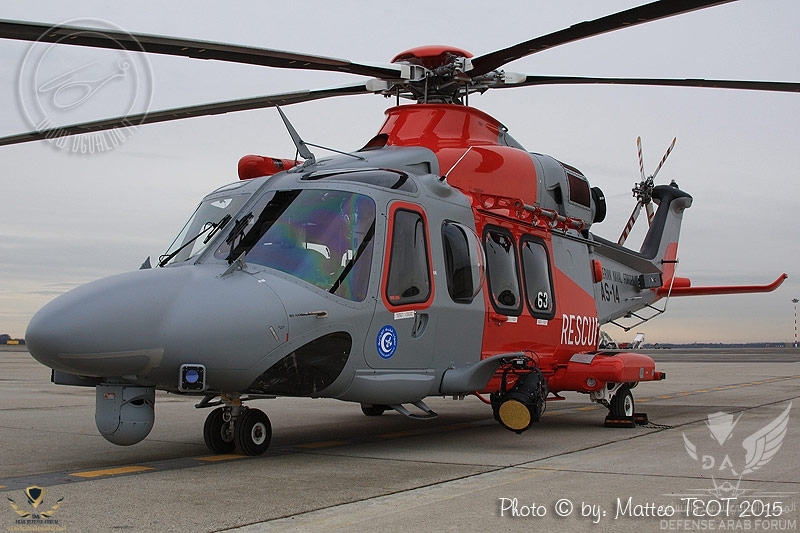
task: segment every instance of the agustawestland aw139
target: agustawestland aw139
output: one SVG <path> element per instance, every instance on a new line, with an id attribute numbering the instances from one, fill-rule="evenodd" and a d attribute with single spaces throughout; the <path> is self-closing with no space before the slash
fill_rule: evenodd
<path id="1" fill-rule="evenodd" d="M 632 390 L 637 384 L 666 378 L 650 357 L 624 350 L 607 351 L 600 347 L 600 326 L 625 317 L 658 315 L 657 300 L 674 296 L 773 291 L 786 275 L 767 285 L 698 287 L 676 274 L 680 226 L 693 198 L 673 183 L 654 185 L 655 172 L 634 186 L 636 207 L 618 242 L 607 241 L 591 231 L 606 215 L 605 196 L 579 170 L 552 157 L 526 150 L 497 119 L 467 104 L 470 95 L 492 89 L 554 84 L 631 84 L 797 92 L 799 83 L 693 79 L 586 78 L 524 75 L 501 70 L 506 63 L 566 43 L 724 3 L 724 1 L 657 1 L 581 24 L 480 56 L 449 46 L 424 46 L 398 54 L 389 65 L 379 66 L 289 52 L 175 38 L 0 20 L 0 38 L 115 49 L 297 69 L 346 72 L 364 79 L 344 87 L 287 93 L 102 120 L 5 137 L 0 145 L 213 114 L 281 106 L 342 95 L 377 94 L 397 100 L 376 135 L 355 151 L 318 159 L 278 107 L 298 153 L 291 159 L 245 155 L 239 162 L 239 180 L 207 194 L 157 265 L 91 282 L 53 299 L 31 319 L 25 336 L 31 356 L 51 368 L 54 384 L 95 387 L 97 430 L 112 443 L 129 446 L 146 438 L 155 421 L 155 390 L 199 397 L 198 408 L 211 408 L 202 432 L 211 451 L 261 455 L 271 443 L 271 425 L 266 413 L 250 406 L 254 400 L 279 396 L 331 398 L 360 404 L 363 414 L 376 417 L 389 409 L 420 420 L 437 416 L 423 401 L 427 396 L 480 397 L 500 424 L 520 434 L 540 418 L 548 400 L 558 400 L 562 391 L 576 391 L 608 408 L 607 425 L 632 425 L 636 420 Z M 643 207 L 650 226 L 639 250 L 625 247 L 626 236 Z"/>

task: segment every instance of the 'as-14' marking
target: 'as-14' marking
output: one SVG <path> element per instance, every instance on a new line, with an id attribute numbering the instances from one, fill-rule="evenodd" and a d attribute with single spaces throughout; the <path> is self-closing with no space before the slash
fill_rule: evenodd
<path id="1" fill-rule="evenodd" d="M 638 281 L 637 276 L 605 268 L 602 268 L 602 275 L 603 281 L 601 285 L 601 299 L 605 302 L 609 302 L 620 303 L 619 284 L 637 287 Z"/>
<path id="2" fill-rule="evenodd" d="M 604 281 L 601 285 L 601 297 L 603 301 L 619 303 L 620 301 L 619 289 L 617 285 L 613 283 L 606 282 Z"/>

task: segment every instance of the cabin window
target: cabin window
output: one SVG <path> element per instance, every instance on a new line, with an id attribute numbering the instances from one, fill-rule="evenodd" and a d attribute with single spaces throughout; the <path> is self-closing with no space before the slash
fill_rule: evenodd
<path id="1" fill-rule="evenodd" d="M 427 301 L 431 293 L 431 279 L 429 265 L 425 223 L 422 215 L 416 212 L 404 209 L 398 209 L 394 212 L 392 229 L 390 259 L 386 288 L 386 297 L 390 305 L 397 306 L 408 304 L 419 303 Z"/>
<path id="2" fill-rule="evenodd" d="M 506 315 L 517 316 L 521 313 L 522 305 L 517 265 L 516 247 L 512 235 L 508 232 L 499 228 L 489 228 L 484 235 L 484 246 L 486 257 L 489 286 L 493 305 L 498 312 Z"/>
<path id="3" fill-rule="evenodd" d="M 549 319 L 553 318 L 555 311 L 555 307 L 549 258 L 547 250 L 543 242 L 531 237 L 523 237 L 521 244 L 521 255 L 527 303 L 531 314 L 535 317 Z"/>
<path id="4" fill-rule="evenodd" d="M 448 291 L 452 300 L 457 303 L 470 304 L 482 289 L 485 277 L 484 265 L 485 261 L 478 237 L 470 228 L 454 222 L 445 222 L 442 227 L 442 235 L 446 278 Z"/>

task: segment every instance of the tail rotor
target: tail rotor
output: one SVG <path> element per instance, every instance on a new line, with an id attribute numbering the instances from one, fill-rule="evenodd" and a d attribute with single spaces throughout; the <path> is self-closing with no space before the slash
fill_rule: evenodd
<path id="1" fill-rule="evenodd" d="M 673 149 L 677 138 L 673 138 L 672 142 L 657 166 L 652 176 L 646 177 L 644 168 L 641 141 L 641 137 L 637 137 L 637 147 L 641 180 L 632 188 L 632 192 L 637 201 L 636 205 L 618 241 L 618 245 L 623 245 L 631 231 L 643 207 L 646 211 L 649 225 L 651 224 L 654 216 L 654 209 L 652 203 L 652 194 L 654 186 L 654 179 L 663 166 L 667 158 Z"/>

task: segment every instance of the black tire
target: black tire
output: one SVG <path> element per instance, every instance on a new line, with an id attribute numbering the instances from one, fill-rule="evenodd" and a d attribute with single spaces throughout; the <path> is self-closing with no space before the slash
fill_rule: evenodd
<path id="1" fill-rule="evenodd" d="M 251 456 L 261 455 L 266 451 L 270 444 L 272 431 L 270 421 L 267 415 L 263 412 L 257 409 L 244 409 L 235 422 L 234 439 L 236 445 L 243 454 Z"/>
<path id="2" fill-rule="evenodd" d="M 389 407 L 385 405 L 365 404 L 361 404 L 361 409 L 363 413 L 367 416 L 381 416 Z"/>
<path id="3" fill-rule="evenodd" d="M 626 385 L 620 388 L 611 400 L 610 407 L 610 415 L 617 417 L 633 417 L 635 412 L 635 404 L 633 396 L 629 386 Z"/>
<path id="4" fill-rule="evenodd" d="M 223 420 L 223 408 L 219 408 L 212 411 L 205 420 L 203 431 L 204 440 L 208 448 L 214 453 L 230 453 L 234 451 L 236 446 L 233 433 L 231 430 L 231 425 L 227 423 Z"/>

